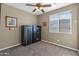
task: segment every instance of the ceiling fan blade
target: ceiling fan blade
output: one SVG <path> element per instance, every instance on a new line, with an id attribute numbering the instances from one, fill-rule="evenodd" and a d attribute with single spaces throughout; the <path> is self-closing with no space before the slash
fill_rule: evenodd
<path id="1" fill-rule="evenodd" d="M 31 12 L 35 12 L 37 10 L 35 9 Z"/>
<path id="2" fill-rule="evenodd" d="M 43 5 L 40 7 L 51 7 L 51 4 L 47 5 Z"/>
<path id="3" fill-rule="evenodd" d="M 36 5 L 28 4 L 25 5 L 28 6 L 35 6 L 36 8 Z"/>
<path id="4" fill-rule="evenodd" d="M 41 10 L 42 12 L 46 12 L 42 9 Z"/>

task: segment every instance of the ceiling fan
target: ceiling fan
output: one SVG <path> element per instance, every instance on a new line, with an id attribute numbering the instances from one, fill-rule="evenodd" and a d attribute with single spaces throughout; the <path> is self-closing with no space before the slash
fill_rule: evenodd
<path id="1" fill-rule="evenodd" d="M 26 4 L 26 6 L 32 6 L 37 8 L 33 8 L 35 9 L 31 12 L 35 12 L 37 9 L 43 12 L 45 12 L 43 8 L 41 7 L 51 7 L 51 4 L 43 5 L 40 3 L 35 4 L 37 5 L 30 4 Z"/>

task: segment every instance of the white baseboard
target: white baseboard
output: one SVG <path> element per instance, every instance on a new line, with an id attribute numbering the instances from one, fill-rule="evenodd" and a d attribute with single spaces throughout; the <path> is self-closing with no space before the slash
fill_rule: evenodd
<path id="1" fill-rule="evenodd" d="M 70 49 L 79 53 L 79 50 L 77 49 L 76 49 L 69 47 L 62 45 L 55 43 L 49 41 L 43 40 L 41 41 L 48 43 L 59 46 L 65 48 Z"/>
<path id="2" fill-rule="evenodd" d="M 15 45 L 3 48 L 0 49 L 0 51 L 7 49 L 18 46 L 19 45 L 21 44 L 17 44 Z"/>

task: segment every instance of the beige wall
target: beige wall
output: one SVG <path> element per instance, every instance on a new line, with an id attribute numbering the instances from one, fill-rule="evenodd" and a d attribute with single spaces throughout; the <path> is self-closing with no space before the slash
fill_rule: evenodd
<path id="1" fill-rule="evenodd" d="M 78 45 L 79 47 L 78 43 L 77 32 L 77 23 L 74 21 L 78 19 L 77 15 L 78 13 L 78 5 L 76 4 L 73 5 L 67 6 L 53 11 L 46 13 L 42 15 L 38 16 L 38 21 L 40 26 L 41 24 L 42 28 L 42 40 L 50 41 L 51 42 L 63 45 L 69 47 L 73 48 L 78 49 Z M 65 11 L 66 10 L 72 10 L 72 15 L 73 13 L 72 20 L 72 34 L 58 33 L 49 33 L 49 16 L 55 13 Z M 47 26 L 45 27 L 43 27 L 42 24 L 42 22 L 47 22 Z"/>
<path id="2" fill-rule="evenodd" d="M 39 16 L 36 16 L 25 12 L 20 10 L 13 7 L 8 6 L 4 4 L 2 4 L 1 9 L 1 17 L 0 32 L 0 49 L 3 48 L 10 46 L 15 45 L 20 43 L 20 26 L 23 25 L 30 25 L 31 24 L 36 25 L 37 23 L 42 26 L 42 35 L 42 40 L 44 40 L 51 41 L 51 42 L 67 46 L 73 48 L 78 49 L 79 44 L 77 43 L 79 43 L 78 36 L 79 38 L 78 34 L 79 36 L 79 30 L 78 32 L 79 27 L 76 25 L 79 25 L 79 23 L 74 23 L 76 22 L 74 21 L 77 20 L 78 20 L 78 22 L 79 22 L 79 21 L 78 19 L 79 19 L 78 14 L 79 16 L 79 11 L 78 13 L 79 8 L 78 4 L 76 4 L 69 6 L 58 9 L 44 14 Z M 65 11 L 66 10 L 72 10 L 73 15 L 72 20 L 73 20 L 72 25 L 72 31 L 73 29 L 72 34 L 68 34 L 58 33 L 49 33 L 49 17 L 50 15 L 58 12 Z M 18 27 L 14 30 L 16 31 L 12 31 L 11 29 L 11 31 L 7 28 L 5 26 L 5 16 L 11 16 L 19 18 L 18 19 Z M 42 24 L 42 22 L 47 22 L 47 26 L 45 27 L 43 27 Z M 58 39 L 59 41 L 60 42 L 57 41 Z M 37 21 L 38 18 L 38 23 Z"/>
<path id="3" fill-rule="evenodd" d="M 77 15 L 78 19 L 77 22 L 77 31 L 78 43 L 78 50 L 79 48 L 79 3 L 78 5 L 78 11 Z"/>
<path id="4" fill-rule="evenodd" d="M 8 6 L 4 4 L 2 4 L 1 9 L 1 18 L 0 31 L 0 49 L 3 48 L 10 46 L 15 45 L 20 43 L 20 26 L 23 25 L 30 25 L 31 24 L 36 25 L 37 23 L 37 16 L 30 14 L 15 8 Z M 16 31 L 9 30 L 9 29 L 5 27 L 5 16 L 10 16 L 19 18 L 18 19 L 18 27 L 14 30 Z"/>

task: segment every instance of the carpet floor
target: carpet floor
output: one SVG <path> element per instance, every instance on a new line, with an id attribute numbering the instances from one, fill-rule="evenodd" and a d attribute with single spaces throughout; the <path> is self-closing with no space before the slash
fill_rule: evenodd
<path id="1" fill-rule="evenodd" d="M 55 45 L 49 44 L 41 41 L 39 42 L 25 46 L 21 46 L 21 45 L 13 48 L 7 49 L 3 51 L 0 51 L 0 56 L 78 56 L 78 53 L 74 51 L 60 47 L 59 47 Z"/>

